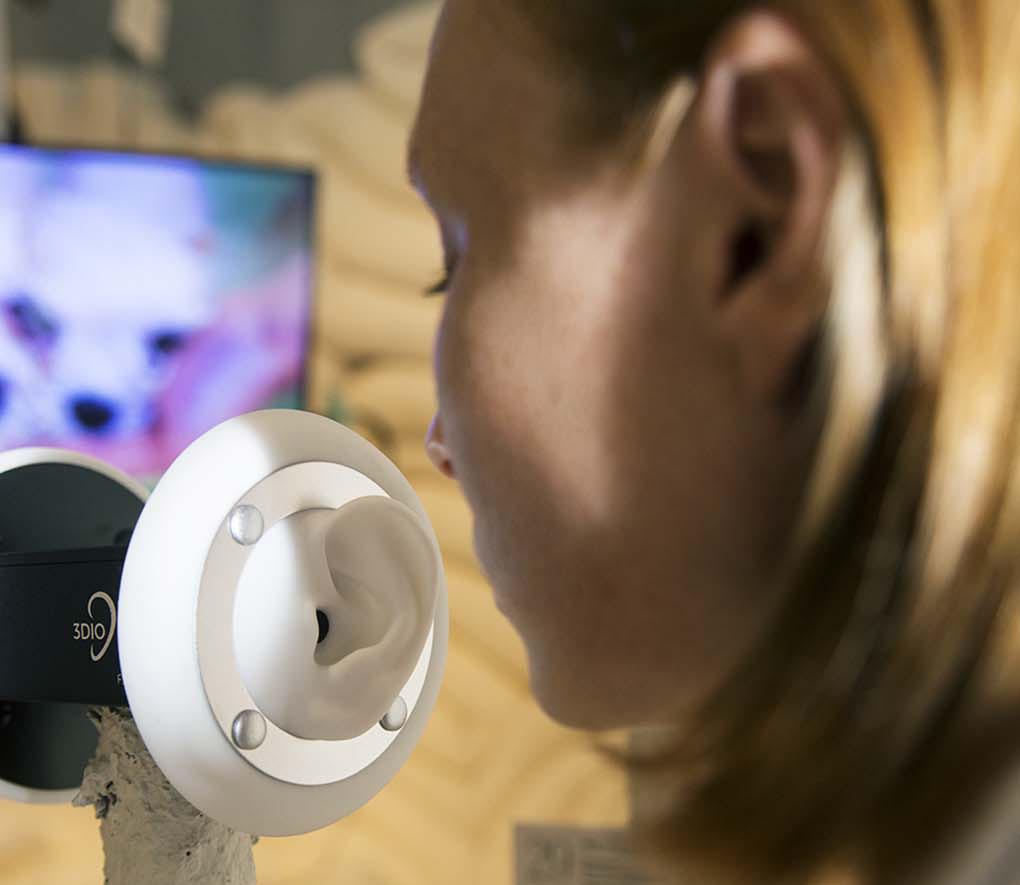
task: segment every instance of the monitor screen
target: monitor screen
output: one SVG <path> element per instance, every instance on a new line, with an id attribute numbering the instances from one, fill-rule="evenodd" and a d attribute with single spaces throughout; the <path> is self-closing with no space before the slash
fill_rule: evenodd
<path id="1" fill-rule="evenodd" d="M 312 223 L 314 176 L 307 171 L 212 162 L 190 158 L 95 151 L 0 146 L 0 450 L 29 445 L 70 448 L 103 459 L 151 486 L 188 443 L 221 421 L 257 408 L 305 408 L 305 373 L 312 312 Z"/>

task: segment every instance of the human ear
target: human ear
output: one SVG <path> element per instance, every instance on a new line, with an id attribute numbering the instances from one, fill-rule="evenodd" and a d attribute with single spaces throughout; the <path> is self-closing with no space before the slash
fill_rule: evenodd
<path id="1" fill-rule="evenodd" d="M 840 169 L 846 112 L 841 90 L 820 57 L 793 24 L 777 13 L 759 11 L 739 17 L 719 38 L 708 55 L 691 113 L 692 133 L 716 199 L 718 273 L 709 309 L 714 329 L 733 354 L 742 391 L 752 398 L 777 402 L 785 397 L 793 374 L 825 311 L 827 292 L 821 255 L 836 180 Z"/>

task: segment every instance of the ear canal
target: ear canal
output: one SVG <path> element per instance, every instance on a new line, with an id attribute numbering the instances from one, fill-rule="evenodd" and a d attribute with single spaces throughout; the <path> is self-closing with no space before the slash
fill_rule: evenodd
<path id="1" fill-rule="evenodd" d="M 767 237 L 761 226 L 753 221 L 747 221 L 734 235 L 730 245 L 729 268 L 725 290 L 728 294 L 733 292 L 743 279 L 756 269 L 766 256 L 768 249 Z"/>
<path id="2" fill-rule="evenodd" d="M 320 509 L 300 511 L 273 526 L 252 550 L 239 582 L 235 614 L 235 638 L 242 679 L 257 704 L 278 726 L 302 739 L 348 740 L 363 733 L 383 719 L 417 664 L 433 621 L 442 566 L 438 546 L 417 517 L 405 504 L 385 496 L 371 495 L 352 500 L 336 510 Z"/>

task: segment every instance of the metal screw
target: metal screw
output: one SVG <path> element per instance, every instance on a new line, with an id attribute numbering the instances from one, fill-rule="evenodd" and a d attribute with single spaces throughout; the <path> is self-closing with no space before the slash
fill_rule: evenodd
<path id="1" fill-rule="evenodd" d="M 388 731 L 397 731 L 401 729 L 405 723 L 407 718 L 407 706 L 403 698 L 398 696 L 393 703 L 387 713 L 380 722 L 381 727 Z"/>
<path id="2" fill-rule="evenodd" d="M 249 709 L 241 712 L 235 718 L 232 725 L 232 735 L 234 743 L 241 749 L 252 750 L 260 746 L 266 737 L 267 729 L 265 719 L 258 711 Z"/>
<path id="3" fill-rule="evenodd" d="M 264 520 L 260 511 L 252 505 L 240 505 L 234 509 L 229 518 L 229 529 L 232 537 L 237 543 L 247 546 L 254 544 L 261 538 L 264 528 Z"/>

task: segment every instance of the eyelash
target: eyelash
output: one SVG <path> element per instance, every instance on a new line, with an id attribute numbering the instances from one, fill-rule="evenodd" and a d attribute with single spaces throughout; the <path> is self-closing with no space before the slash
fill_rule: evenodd
<path id="1" fill-rule="evenodd" d="M 449 287 L 451 279 L 451 274 L 446 272 L 439 282 L 424 290 L 424 296 L 427 297 L 445 294 Z"/>

